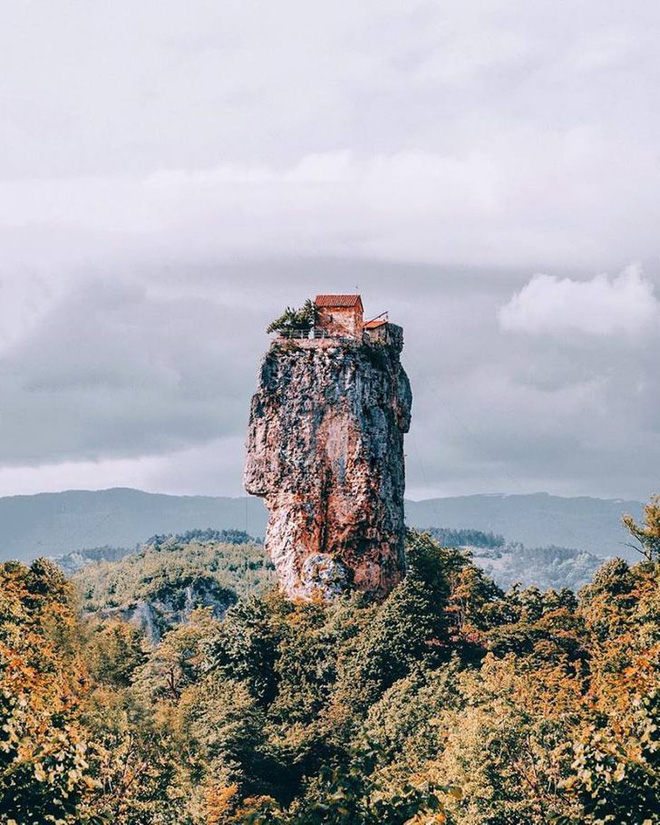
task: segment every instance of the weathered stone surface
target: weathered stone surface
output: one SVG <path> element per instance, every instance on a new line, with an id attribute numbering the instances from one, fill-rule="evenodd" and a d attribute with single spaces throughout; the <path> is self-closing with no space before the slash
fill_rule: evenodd
<path id="1" fill-rule="evenodd" d="M 382 599 L 404 574 L 403 521 L 404 472 L 403 435 L 409 428 L 412 397 L 409 382 L 399 359 L 403 331 L 392 325 L 391 345 L 359 343 L 355 341 L 275 341 L 262 362 L 258 390 L 252 399 L 244 480 L 247 491 L 264 498 L 270 513 L 265 545 L 277 569 L 282 586 L 290 598 L 310 599 L 317 593 L 328 599 L 352 586 Z"/>
<path id="2" fill-rule="evenodd" d="M 158 643 L 166 632 L 175 626 L 189 620 L 193 610 L 199 607 L 210 608 L 214 618 L 222 619 L 227 611 L 237 600 L 236 594 L 228 588 L 222 587 L 212 577 L 200 577 L 180 588 L 176 583 L 167 585 L 155 591 L 151 597 L 120 606 L 103 608 L 97 612 L 84 614 L 105 619 L 119 619 L 137 626 L 151 642 Z"/>

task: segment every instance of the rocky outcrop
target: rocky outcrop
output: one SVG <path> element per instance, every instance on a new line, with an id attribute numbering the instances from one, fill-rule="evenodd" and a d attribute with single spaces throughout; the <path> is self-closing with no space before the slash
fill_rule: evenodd
<path id="1" fill-rule="evenodd" d="M 233 591 L 220 585 L 211 577 L 197 577 L 176 580 L 160 587 L 147 597 L 122 606 L 104 608 L 88 615 L 94 615 L 103 619 L 119 619 L 130 623 L 138 627 L 152 643 L 158 643 L 166 632 L 175 626 L 188 621 L 194 609 L 201 607 L 210 608 L 212 615 L 217 619 L 222 619 L 228 609 L 236 603 L 237 597 Z"/>
<path id="2" fill-rule="evenodd" d="M 402 343 L 402 329 L 391 325 L 387 344 L 343 340 L 275 341 L 262 362 L 258 390 L 252 399 L 244 481 L 248 492 L 264 498 L 270 514 L 265 545 L 276 567 L 280 581 L 288 597 L 310 599 L 316 594 L 328 599 L 352 586 L 382 599 L 404 574 L 404 470 L 403 435 L 409 429 L 412 397 L 409 382 L 399 359 Z"/>

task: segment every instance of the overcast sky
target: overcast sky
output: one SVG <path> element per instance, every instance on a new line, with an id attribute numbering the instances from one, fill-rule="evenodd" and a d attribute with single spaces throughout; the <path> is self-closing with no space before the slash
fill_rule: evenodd
<path id="1" fill-rule="evenodd" d="M 3 0 L 0 17 L 0 495 L 121 485 L 171 493 L 240 494 L 247 413 L 270 318 L 317 292 L 362 291 L 368 315 L 387 309 L 406 329 L 404 360 L 414 387 L 413 429 L 407 441 L 408 493 L 413 498 L 480 492 L 550 492 L 644 499 L 660 489 L 660 6 L 656 0 L 535 0 L 260 2 L 216 0 Z"/>

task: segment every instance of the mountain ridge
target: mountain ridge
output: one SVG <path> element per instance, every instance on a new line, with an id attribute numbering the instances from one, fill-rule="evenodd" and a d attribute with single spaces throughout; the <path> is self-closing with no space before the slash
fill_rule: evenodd
<path id="1" fill-rule="evenodd" d="M 154 534 L 179 533 L 195 528 L 238 529 L 256 536 L 264 536 L 267 513 L 261 500 L 253 497 L 180 496 L 146 492 L 125 486 L 103 490 L 79 490 L 0 497 L 0 524 L 3 540 L 0 550 L 0 560 L 12 558 L 27 560 L 40 555 L 54 555 L 102 545 L 133 547 Z M 627 533 L 620 523 L 621 515 L 629 511 L 637 520 L 643 516 L 643 503 L 632 500 L 553 496 L 547 493 L 519 494 L 481 494 L 406 501 L 406 521 L 412 527 L 472 528 L 505 535 L 510 541 L 519 541 L 529 546 L 557 545 L 595 552 L 602 556 L 619 555 L 635 559 L 635 552 L 625 546 Z"/>

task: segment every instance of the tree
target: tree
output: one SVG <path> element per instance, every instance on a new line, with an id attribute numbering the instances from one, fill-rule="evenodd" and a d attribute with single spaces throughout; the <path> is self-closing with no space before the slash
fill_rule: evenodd
<path id="1" fill-rule="evenodd" d="M 77 716 L 80 701 L 88 687 L 88 678 L 80 653 L 80 630 L 74 604 L 74 591 L 57 566 L 44 559 L 37 559 L 29 568 L 14 561 L 0 565 L 0 817 L 2 822 L 15 822 L 24 825 L 47 823 L 57 825 L 86 821 L 77 816 L 80 803 L 96 784 L 89 772 L 87 735 Z"/>
<path id="2" fill-rule="evenodd" d="M 299 331 L 308 332 L 316 323 L 318 319 L 318 309 L 315 303 L 311 299 L 307 299 L 302 307 L 296 310 L 291 307 L 287 307 L 282 315 L 271 322 L 267 328 L 267 333 L 280 332 Z"/>
<path id="3" fill-rule="evenodd" d="M 462 550 L 441 547 L 429 534 L 408 534 L 406 577 L 381 604 L 355 593 L 326 602 L 292 603 L 277 592 L 242 598 L 220 619 L 200 608 L 156 643 L 145 645 L 137 629 L 117 619 L 79 622 L 72 588 L 55 566 L 41 559 L 29 567 L 15 563 L 0 564 L 0 821 L 32 825 L 106 825 L 414 825 L 660 825 L 657 803 L 660 785 L 660 563 L 654 554 L 634 566 L 618 559 L 607 561 L 581 593 L 514 586 L 505 596 Z M 186 570 L 173 570 L 168 542 L 144 554 L 130 577 L 113 576 L 123 601 L 131 601 L 140 587 L 161 589 L 171 576 L 188 577 Z M 254 548 L 244 544 L 241 558 L 201 544 L 187 549 L 213 574 L 219 566 L 248 578 Z M 654 538 L 654 510 L 638 530 L 647 543 Z"/>
<path id="4" fill-rule="evenodd" d="M 636 545 L 630 545 L 639 552 L 649 561 L 660 561 L 660 495 L 655 495 L 645 507 L 644 514 L 644 524 L 640 526 L 635 521 L 631 515 L 624 515 L 623 522 L 637 543 Z"/>

